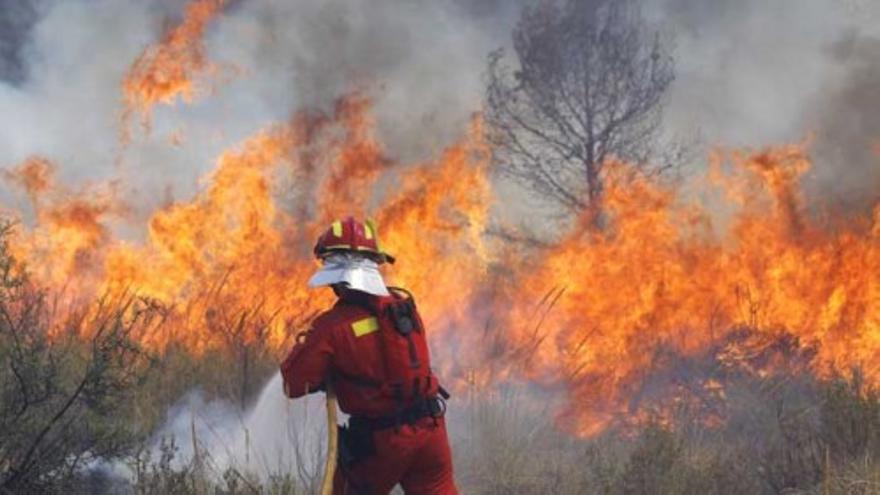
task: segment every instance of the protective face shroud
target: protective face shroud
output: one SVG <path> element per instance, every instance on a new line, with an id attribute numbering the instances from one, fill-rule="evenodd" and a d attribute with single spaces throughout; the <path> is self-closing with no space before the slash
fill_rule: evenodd
<path id="1" fill-rule="evenodd" d="M 379 296 L 390 296 L 376 262 L 364 256 L 348 252 L 337 252 L 323 258 L 323 267 L 312 276 L 308 282 L 308 287 L 316 287 L 327 286 L 340 283 L 346 284 L 349 289 L 356 290 Z"/>

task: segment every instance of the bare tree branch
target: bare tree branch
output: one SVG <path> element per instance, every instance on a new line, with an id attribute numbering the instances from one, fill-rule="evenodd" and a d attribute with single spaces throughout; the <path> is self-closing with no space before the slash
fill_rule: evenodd
<path id="1" fill-rule="evenodd" d="M 496 159 L 504 172 L 540 196 L 553 201 L 574 212 L 589 208 L 600 208 L 603 188 L 603 164 L 612 156 L 646 167 L 659 126 L 662 99 L 674 77 L 672 59 L 657 34 L 650 31 L 643 20 L 637 0 L 543 0 L 533 7 L 525 9 L 514 31 L 515 68 L 505 63 L 504 53 L 499 50 L 490 55 L 488 68 L 489 80 L 486 98 L 486 115 Z"/>

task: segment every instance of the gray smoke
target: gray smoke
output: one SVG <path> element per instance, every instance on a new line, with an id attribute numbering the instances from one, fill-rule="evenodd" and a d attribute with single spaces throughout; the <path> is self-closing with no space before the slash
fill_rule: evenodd
<path id="1" fill-rule="evenodd" d="M 162 28 L 180 19 L 186 1 L 143 2 L 135 0 L 42 0 L 38 18 L 26 23 L 20 14 L 4 14 L 15 32 L 2 47 L 6 83 L 0 83 L 0 109 L 7 120 L 0 129 L 0 166 L 13 166 L 36 153 L 57 163 L 63 181 L 82 182 L 118 178 L 143 214 L 156 207 L 170 189 L 175 197 L 187 197 L 197 187 L 197 179 L 213 168 L 217 154 L 272 123 L 286 121 L 294 110 L 306 107 L 324 109 L 339 96 L 358 88 L 374 98 L 378 133 L 392 157 L 406 161 L 429 158 L 463 133 L 472 114 L 481 107 L 485 54 L 504 41 L 516 11 L 509 2 L 466 2 L 459 0 L 404 2 L 389 0 L 362 2 L 313 0 L 294 2 L 251 0 L 233 1 L 209 27 L 205 37 L 209 59 L 221 68 L 221 74 L 201 80 L 206 90 L 192 105 L 157 106 L 149 135 L 135 127 L 133 144 L 121 150 L 117 140 L 122 99 L 120 83 L 129 66 L 145 47 L 161 38 Z M 12 205 L 24 207 L 24 199 Z"/>
<path id="2" fill-rule="evenodd" d="M 848 210 L 862 210 L 878 199 L 876 194 L 880 185 L 880 38 L 855 31 L 843 38 L 828 49 L 828 56 L 835 60 L 837 72 L 809 108 L 806 117 L 808 124 L 814 123 L 815 135 L 815 152 L 822 166 L 818 167 L 810 184 L 811 192 L 828 199 L 834 209 Z"/>
<path id="3" fill-rule="evenodd" d="M 478 110 L 483 88 L 481 78 L 485 55 L 498 41 L 489 19 L 473 18 L 455 3 L 426 1 L 412 2 L 356 2 L 333 0 L 300 2 L 246 2 L 219 23 L 210 42 L 218 58 L 231 60 L 259 80 L 249 77 L 233 84 L 224 92 L 235 98 L 256 99 L 258 106 L 268 108 L 325 107 L 340 95 L 353 89 L 363 88 L 376 99 L 377 122 L 381 135 L 394 156 L 407 160 L 426 157 L 460 135 L 471 113 Z"/>
<path id="4" fill-rule="evenodd" d="M 12 166 L 32 154 L 44 155 L 59 164 L 62 180 L 121 179 L 149 212 L 169 188 L 177 196 L 189 195 L 220 151 L 302 107 L 326 108 L 333 99 L 353 89 L 362 89 L 375 98 L 378 130 L 391 155 L 405 161 L 430 157 L 462 133 L 471 114 L 481 106 L 487 52 L 507 44 L 520 8 L 530 2 L 442 0 L 353 2 L 341 0 L 287 2 L 263 0 L 237 0 L 210 26 L 206 38 L 210 59 L 237 72 L 228 82 L 208 77 L 209 90 L 192 105 L 159 106 L 151 134 L 136 131 L 133 145 L 120 151 L 117 140 L 121 77 L 143 48 L 160 37 L 163 27 L 180 19 L 185 1 L 140 2 L 133 0 L 4 1 L 0 21 L 0 108 L 7 120 L 0 130 L 0 166 Z M 880 35 L 880 5 L 862 0 L 794 0 L 762 1 L 646 0 L 646 15 L 674 40 L 678 76 L 668 100 L 665 131 L 691 141 L 698 135 L 697 167 L 709 146 L 761 146 L 813 137 L 819 163 L 810 186 L 844 203 L 864 196 L 865 186 L 877 184 L 877 163 L 872 148 L 877 130 L 874 87 L 878 64 L 876 36 Z M 171 143 L 175 135 L 183 140 L 179 147 Z"/>
<path id="5" fill-rule="evenodd" d="M 39 17 L 39 2 L 35 0 L 0 0 L 0 80 L 10 84 L 21 84 L 26 78 L 26 70 L 25 55 L 22 50 L 27 41 L 32 27 Z"/>
<path id="6" fill-rule="evenodd" d="M 701 136 L 703 146 L 758 147 L 779 143 L 809 141 L 816 164 L 805 182 L 813 200 L 847 208 L 865 205 L 880 183 L 880 162 L 875 147 L 880 131 L 878 87 L 880 80 L 880 50 L 875 40 L 880 32 L 880 3 L 863 0 L 777 0 L 772 2 L 731 0 L 714 1 L 692 0 L 651 0 L 648 6 L 657 21 L 675 33 L 678 76 L 667 107 L 667 125 L 679 133 Z"/>

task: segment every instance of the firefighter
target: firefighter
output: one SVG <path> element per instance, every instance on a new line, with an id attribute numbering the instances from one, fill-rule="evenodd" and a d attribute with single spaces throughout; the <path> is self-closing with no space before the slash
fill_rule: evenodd
<path id="1" fill-rule="evenodd" d="M 323 265 L 309 280 L 309 287 L 331 286 L 338 299 L 334 306 L 316 318 L 308 331 L 300 335 L 295 346 L 281 365 L 285 395 L 295 398 L 323 389 L 331 382 L 337 395 L 340 409 L 350 415 L 347 426 L 339 428 L 339 456 L 334 479 L 334 494 L 387 494 L 399 483 L 406 494 L 458 494 L 453 478 L 452 462 L 444 418 L 446 393 L 432 372 L 424 327 L 412 295 L 405 290 L 386 286 L 378 266 L 395 260 L 381 249 L 375 224 L 369 220 L 363 223 L 350 218 L 335 221 L 317 242 L 313 252 Z"/>

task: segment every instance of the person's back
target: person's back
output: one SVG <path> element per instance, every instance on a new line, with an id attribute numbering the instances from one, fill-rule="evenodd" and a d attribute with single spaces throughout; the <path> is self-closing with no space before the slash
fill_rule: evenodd
<path id="1" fill-rule="evenodd" d="M 339 298 L 334 307 L 317 317 L 281 366 L 286 394 L 292 398 L 323 389 L 328 381 L 332 382 L 342 411 L 351 415 L 348 427 L 341 429 L 339 461 L 334 484 L 334 493 L 387 493 L 399 482 L 407 494 L 457 494 L 453 479 L 451 457 L 444 420 L 446 394 L 431 371 L 425 329 L 411 294 L 401 289 L 386 289 L 376 264 L 393 259 L 381 252 L 376 241 L 377 233 L 371 223 L 361 224 L 350 218 L 343 222 L 335 222 L 319 241 L 314 252 L 325 264 L 310 282 L 311 286 L 331 285 Z"/>

